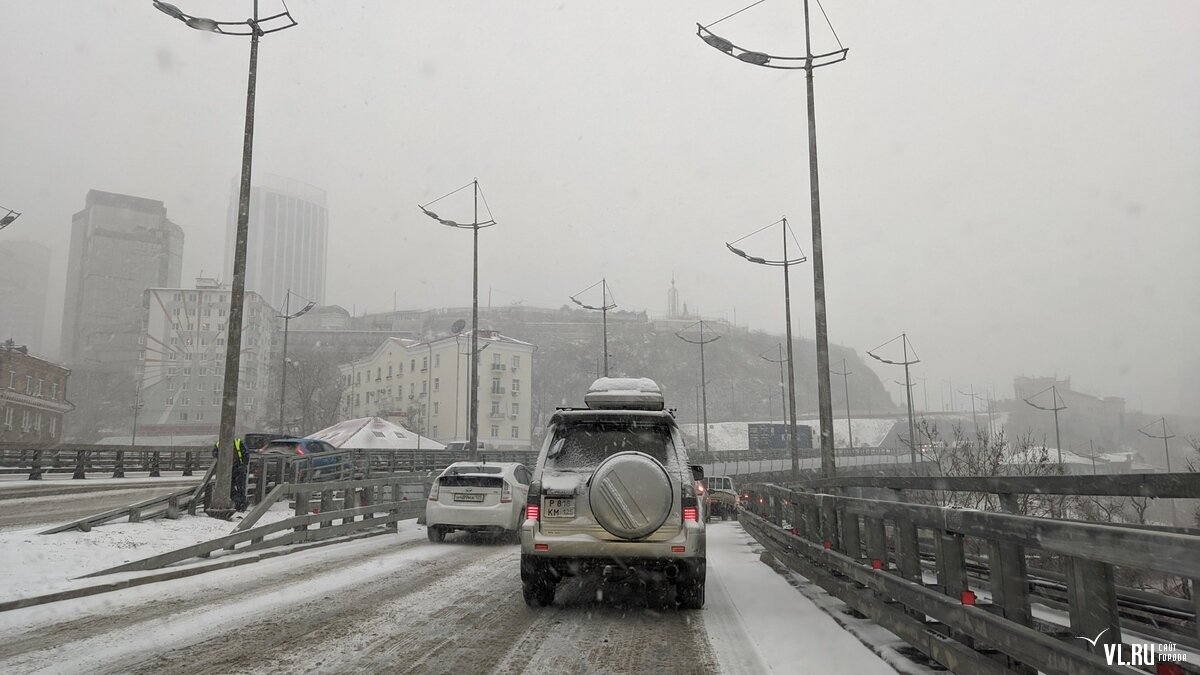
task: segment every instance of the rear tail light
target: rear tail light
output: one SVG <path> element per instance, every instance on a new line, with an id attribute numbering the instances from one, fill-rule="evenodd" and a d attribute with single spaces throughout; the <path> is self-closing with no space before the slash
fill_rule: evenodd
<path id="1" fill-rule="evenodd" d="M 705 486 L 703 482 L 697 480 L 696 484 L 696 488 L 697 494 L 701 495 L 705 495 Z"/>
<path id="2" fill-rule="evenodd" d="M 685 506 L 683 509 L 683 518 L 685 521 L 698 522 L 698 508 L 695 506 Z"/>
<path id="3" fill-rule="evenodd" d="M 429 501 L 438 501 L 439 489 L 439 481 L 435 479 L 431 487 L 428 497 Z"/>
<path id="4" fill-rule="evenodd" d="M 525 506 L 527 520 L 540 520 L 540 504 L 530 503 Z"/>
<path id="5" fill-rule="evenodd" d="M 512 488 L 509 483 L 505 482 L 502 487 L 501 503 L 512 503 Z"/>

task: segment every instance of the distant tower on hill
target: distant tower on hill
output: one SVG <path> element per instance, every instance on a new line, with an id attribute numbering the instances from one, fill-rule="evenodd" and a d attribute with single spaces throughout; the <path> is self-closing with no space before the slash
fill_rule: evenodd
<path id="1" fill-rule="evenodd" d="M 675 279 L 672 274 L 671 286 L 668 292 L 668 318 L 680 318 L 679 292 L 675 286 Z"/>

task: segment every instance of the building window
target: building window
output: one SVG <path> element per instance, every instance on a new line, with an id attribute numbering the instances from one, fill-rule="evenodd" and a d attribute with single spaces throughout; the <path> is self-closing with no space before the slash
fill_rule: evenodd
<path id="1" fill-rule="evenodd" d="M 519 369 L 520 363 L 520 355 L 513 355 L 511 359 L 511 371 L 515 372 Z"/>
<path id="2" fill-rule="evenodd" d="M 421 384 L 422 384 L 422 388 L 421 392 L 422 394 L 426 394 L 427 392 L 427 388 L 428 382 L 426 381 L 422 381 Z"/>
<path id="3" fill-rule="evenodd" d="M 8 387 L 11 389 L 15 389 L 17 374 L 16 370 L 10 370 L 10 381 Z"/>
<path id="4" fill-rule="evenodd" d="M 37 433 L 41 431 L 42 424 L 43 414 L 39 412 L 34 419 L 34 429 Z"/>
<path id="5" fill-rule="evenodd" d="M 515 439 L 520 438 L 520 430 L 519 426 L 511 426 L 511 437 Z"/>
<path id="6" fill-rule="evenodd" d="M 499 402 L 493 401 L 491 404 L 491 414 L 493 417 L 501 415 L 499 406 Z"/>
<path id="7" fill-rule="evenodd" d="M 190 376 L 193 370 L 189 367 L 184 367 L 183 370 L 183 375 L 186 376 Z"/>
<path id="8" fill-rule="evenodd" d="M 440 354 L 435 354 L 434 357 L 434 367 L 440 367 Z"/>
<path id="9" fill-rule="evenodd" d="M 55 436 L 57 432 L 57 416 L 51 416 L 49 422 L 49 433 L 51 437 Z"/>
<path id="10" fill-rule="evenodd" d="M 4 428 L 8 430 L 12 430 L 12 426 L 13 414 L 14 410 L 11 406 L 5 408 Z"/>
<path id="11" fill-rule="evenodd" d="M 51 400 L 58 400 L 59 395 L 58 394 L 59 389 L 59 385 L 56 381 L 51 384 Z"/>
<path id="12" fill-rule="evenodd" d="M 520 379 L 513 379 L 511 383 L 511 388 L 512 392 L 516 393 L 520 391 Z"/>
<path id="13" fill-rule="evenodd" d="M 179 414 L 179 421 L 184 421 L 184 422 L 188 421 L 188 412 L 186 411 L 180 411 Z"/>
<path id="14" fill-rule="evenodd" d="M 38 378 L 36 387 L 34 395 L 40 397 L 43 395 L 43 389 L 44 379 Z"/>
<path id="15" fill-rule="evenodd" d="M 181 330 L 181 325 L 178 323 L 173 323 L 172 326 L 173 326 L 173 330 L 177 331 Z"/>
<path id="16" fill-rule="evenodd" d="M 181 314 L 181 310 L 178 306 L 172 310 L 172 314 L 175 316 L 179 316 Z"/>
<path id="17" fill-rule="evenodd" d="M 438 426 L 434 425 L 432 429 L 432 433 L 434 437 L 440 436 L 439 435 Z"/>
<path id="18" fill-rule="evenodd" d="M 439 414 L 439 402 L 434 402 L 433 405 L 433 415 L 436 415 L 435 416 Z"/>
<path id="19" fill-rule="evenodd" d="M 200 411 L 199 411 L 195 413 L 195 420 L 198 421 L 202 421 L 204 418 L 204 413 Z"/>
<path id="20" fill-rule="evenodd" d="M 440 391 L 440 378 L 434 378 L 433 385 L 433 389 L 435 392 Z"/>
<path id="21" fill-rule="evenodd" d="M 382 371 L 381 367 L 377 367 L 376 381 L 380 381 L 382 378 Z"/>
<path id="22" fill-rule="evenodd" d="M 495 425 L 491 425 L 490 429 L 491 431 L 491 438 L 495 438 L 499 436 L 499 426 Z"/>
<path id="23" fill-rule="evenodd" d="M 170 344 L 173 345 L 178 345 L 179 343 L 179 338 L 176 336 L 172 336 L 170 339 Z"/>
<path id="24" fill-rule="evenodd" d="M 32 376 L 26 375 L 26 381 L 25 394 L 32 394 L 32 384 L 33 380 Z"/>
<path id="25" fill-rule="evenodd" d="M 519 413 L 519 403 L 513 402 L 511 405 L 511 416 L 516 417 Z"/>
<path id="26" fill-rule="evenodd" d="M 30 431 L 31 421 L 30 413 L 28 410 L 24 410 L 22 416 L 22 430 L 26 432 Z"/>
<path id="27" fill-rule="evenodd" d="M 410 371 L 414 371 L 416 370 L 415 365 L 415 359 L 410 360 Z"/>
<path id="28" fill-rule="evenodd" d="M 410 387 L 409 396 L 412 397 L 415 395 L 415 385 L 414 383 L 410 383 Z"/>
<path id="29" fill-rule="evenodd" d="M 388 376 L 389 379 L 393 377 L 393 365 L 389 364 L 388 374 L 387 378 Z"/>
<path id="30" fill-rule="evenodd" d="M 493 356 L 493 364 L 501 364 L 502 360 L 502 354 L 498 353 L 494 353 Z"/>
<path id="31" fill-rule="evenodd" d="M 500 380 L 498 379 L 492 379 L 491 393 L 496 394 L 504 393 L 502 389 L 501 390 Z"/>
<path id="32" fill-rule="evenodd" d="M 422 372 L 425 372 L 428 368 L 428 357 L 423 357 L 422 362 Z"/>

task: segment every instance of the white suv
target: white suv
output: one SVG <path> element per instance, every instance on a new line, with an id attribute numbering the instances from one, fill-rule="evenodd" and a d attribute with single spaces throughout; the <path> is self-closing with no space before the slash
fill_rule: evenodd
<path id="1" fill-rule="evenodd" d="M 587 409 L 560 409 L 550 419 L 547 439 L 540 452 L 528 496 L 525 520 L 521 528 L 521 573 L 525 601 L 531 606 L 550 605 L 561 577 L 593 573 L 634 575 L 658 590 L 674 587 L 676 601 L 682 608 L 699 609 L 704 603 L 706 552 L 705 528 L 695 484 L 703 476 L 699 466 L 690 466 L 684 444 L 672 411 L 666 411 L 659 385 L 645 378 L 600 378 L 592 384 L 585 398 Z"/>

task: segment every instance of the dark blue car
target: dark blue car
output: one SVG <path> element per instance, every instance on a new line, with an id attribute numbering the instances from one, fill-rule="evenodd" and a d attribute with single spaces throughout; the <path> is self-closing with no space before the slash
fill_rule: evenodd
<path id="1" fill-rule="evenodd" d="M 345 456 L 327 442 L 308 438 L 285 438 L 272 440 L 257 451 L 256 455 L 269 457 L 278 456 L 289 458 L 285 472 L 287 478 L 303 482 L 310 480 L 333 480 L 342 477 L 341 465 Z"/>

